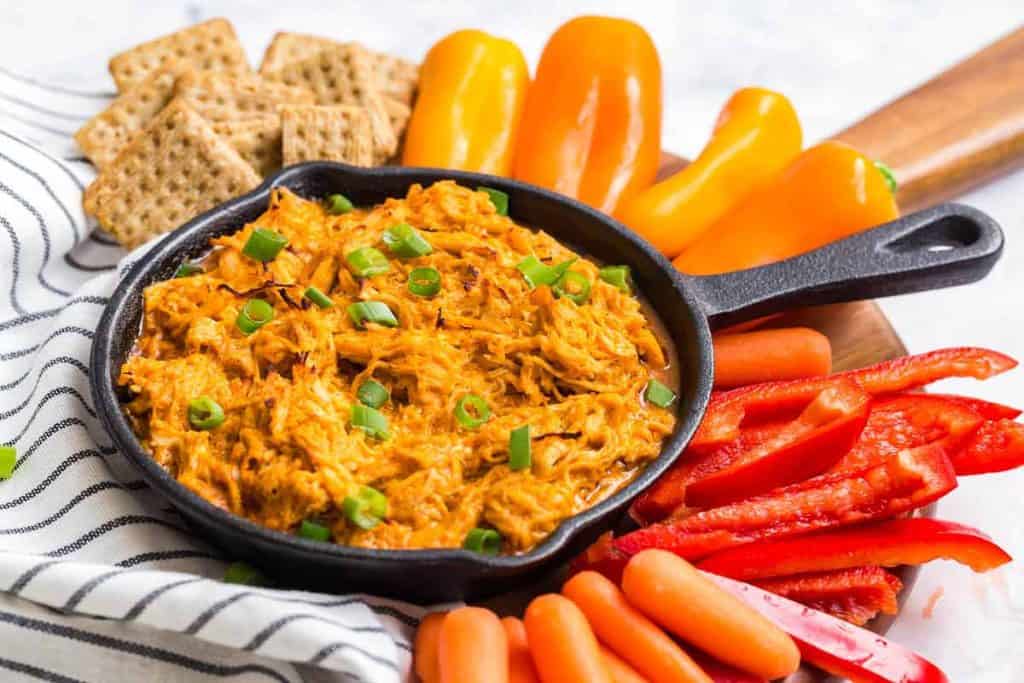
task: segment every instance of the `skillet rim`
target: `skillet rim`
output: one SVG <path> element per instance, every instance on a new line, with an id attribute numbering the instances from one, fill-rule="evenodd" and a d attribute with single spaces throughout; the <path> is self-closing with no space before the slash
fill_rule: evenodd
<path id="1" fill-rule="evenodd" d="M 164 236 L 131 265 L 118 282 L 99 321 L 90 356 L 90 378 L 95 407 L 114 444 L 138 467 L 149 485 L 175 505 L 222 533 L 245 536 L 247 543 L 326 560 L 368 562 L 438 565 L 462 564 L 481 576 L 525 573 L 553 562 L 581 534 L 601 524 L 610 530 L 617 519 L 609 519 L 655 481 L 679 457 L 702 419 L 711 393 L 713 373 L 711 333 L 706 315 L 687 278 L 674 268 L 667 258 L 616 220 L 576 200 L 527 183 L 485 174 L 436 168 L 392 166 L 365 168 L 334 162 L 319 161 L 292 165 L 269 176 L 252 191 L 217 205 Z M 132 302 L 140 298 L 145 287 L 164 278 L 157 276 L 160 267 L 199 242 L 204 242 L 234 213 L 252 205 L 267 206 L 271 190 L 279 185 L 294 189 L 301 179 L 324 171 L 342 174 L 371 187 L 375 178 L 408 178 L 408 184 L 451 179 L 464 186 L 486 185 L 509 193 L 512 207 L 516 195 L 529 195 L 541 201 L 557 204 L 627 241 L 669 279 L 673 292 L 658 292 L 662 296 L 674 294 L 684 302 L 692 321 L 690 332 L 696 346 L 690 356 L 698 360 L 693 400 L 676 406 L 677 425 L 655 458 L 625 487 L 591 507 L 563 520 L 542 542 L 524 554 L 489 556 L 459 548 L 397 550 L 393 549 L 371 549 L 314 541 L 263 526 L 216 506 L 184 487 L 153 459 L 138 440 L 122 410 L 113 378 L 121 370 L 112 357 L 114 338 Z M 681 363 L 685 353 L 676 347 L 676 363 Z M 652 292 L 642 292 L 650 300 Z"/>

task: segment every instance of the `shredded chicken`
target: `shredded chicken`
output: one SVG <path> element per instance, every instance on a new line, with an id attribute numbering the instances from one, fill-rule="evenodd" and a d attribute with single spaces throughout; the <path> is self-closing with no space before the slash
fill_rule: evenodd
<path id="1" fill-rule="evenodd" d="M 638 299 L 598 279 L 598 266 L 582 257 L 571 267 L 593 283 L 589 301 L 581 305 L 529 286 L 515 266 L 531 253 L 549 264 L 577 255 L 543 232 L 532 231 L 495 212 L 487 194 L 442 181 L 426 189 L 414 185 L 406 197 L 338 216 L 281 188 L 274 192 L 268 212 L 240 231 L 214 240 L 202 274 L 159 282 L 146 289 L 143 330 L 119 380 L 135 397 L 124 406 L 151 456 L 184 485 L 219 506 L 274 529 L 292 530 L 309 518 L 329 527 L 336 543 L 379 548 L 458 547 L 473 527 L 491 527 L 502 535 L 505 552 L 524 552 L 543 540 L 562 520 L 591 506 L 621 488 L 655 457 L 676 422 L 672 411 L 646 405 L 640 395 L 651 376 L 667 382 L 666 352 Z M 413 225 L 433 247 L 433 254 L 411 259 L 389 258 L 390 272 L 367 279 L 356 278 L 346 266 L 345 254 L 370 245 L 388 254 L 381 234 L 399 221 Z M 390 439 L 377 440 L 349 424 L 357 388 L 370 377 L 388 388 L 392 399 L 379 409 L 389 420 Z M 366 484 L 388 496 L 388 518 L 371 530 L 357 529 L 342 514 L 342 501 Z M 288 246 L 266 265 L 244 256 L 242 247 L 257 226 L 275 230 L 288 238 Z M 358 330 L 345 308 L 358 300 L 385 301 L 400 322 L 395 329 L 370 324 Z M 493 416 L 475 431 L 461 427 L 453 415 L 457 400 L 469 392 L 485 398 Z M 224 408 L 223 425 L 203 432 L 188 425 L 188 403 L 199 396 L 210 396 Z M 508 468 L 509 432 L 523 424 L 531 426 L 533 467 L 515 472 Z M 247 337 L 235 325 L 240 308 L 253 297 L 273 304 L 274 320 Z M 433 297 L 418 297 L 408 290 L 409 271 L 427 265 L 441 273 L 442 291 Z M 302 297 L 311 284 L 331 296 L 334 306 L 323 310 Z"/>

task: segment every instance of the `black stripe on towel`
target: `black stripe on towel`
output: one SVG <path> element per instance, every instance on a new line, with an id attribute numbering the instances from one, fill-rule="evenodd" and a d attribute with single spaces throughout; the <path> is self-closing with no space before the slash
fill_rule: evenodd
<path id="1" fill-rule="evenodd" d="M 0 668 L 34 677 L 40 680 L 47 681 L 53 683 L 86 683 L 83 680 L 70 677 L 31 665 L 15 661 L 0 657 Z"/>

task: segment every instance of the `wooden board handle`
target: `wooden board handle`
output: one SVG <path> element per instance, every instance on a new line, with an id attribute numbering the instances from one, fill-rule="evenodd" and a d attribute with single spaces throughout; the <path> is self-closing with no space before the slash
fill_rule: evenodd
<path id="1" fill-rule="evenodd" d="M 1024 28 L 1020 28 L 912 91 L 880 109 L 836 136 L 891 167 L 900 183 L 898 198 L 902 211 L 912 211 L 951 197 L 1024 165 Z"/>

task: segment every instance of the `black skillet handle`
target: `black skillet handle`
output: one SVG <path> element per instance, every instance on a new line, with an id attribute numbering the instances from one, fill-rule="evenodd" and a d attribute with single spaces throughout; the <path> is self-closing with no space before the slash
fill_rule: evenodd
<path id="1" fill-rule="evenodd" d="M 779 263 L 721 275 L 692 277 L 691 282 L 714 329 L 799 306 L 818 305 L 889 296 L 967 284 L 981 279 L 989 272 L 1001 254 L 1004 238 L 999 225 L 985 213 L 967 206 L 948 203 L 924 210 Z"/>

